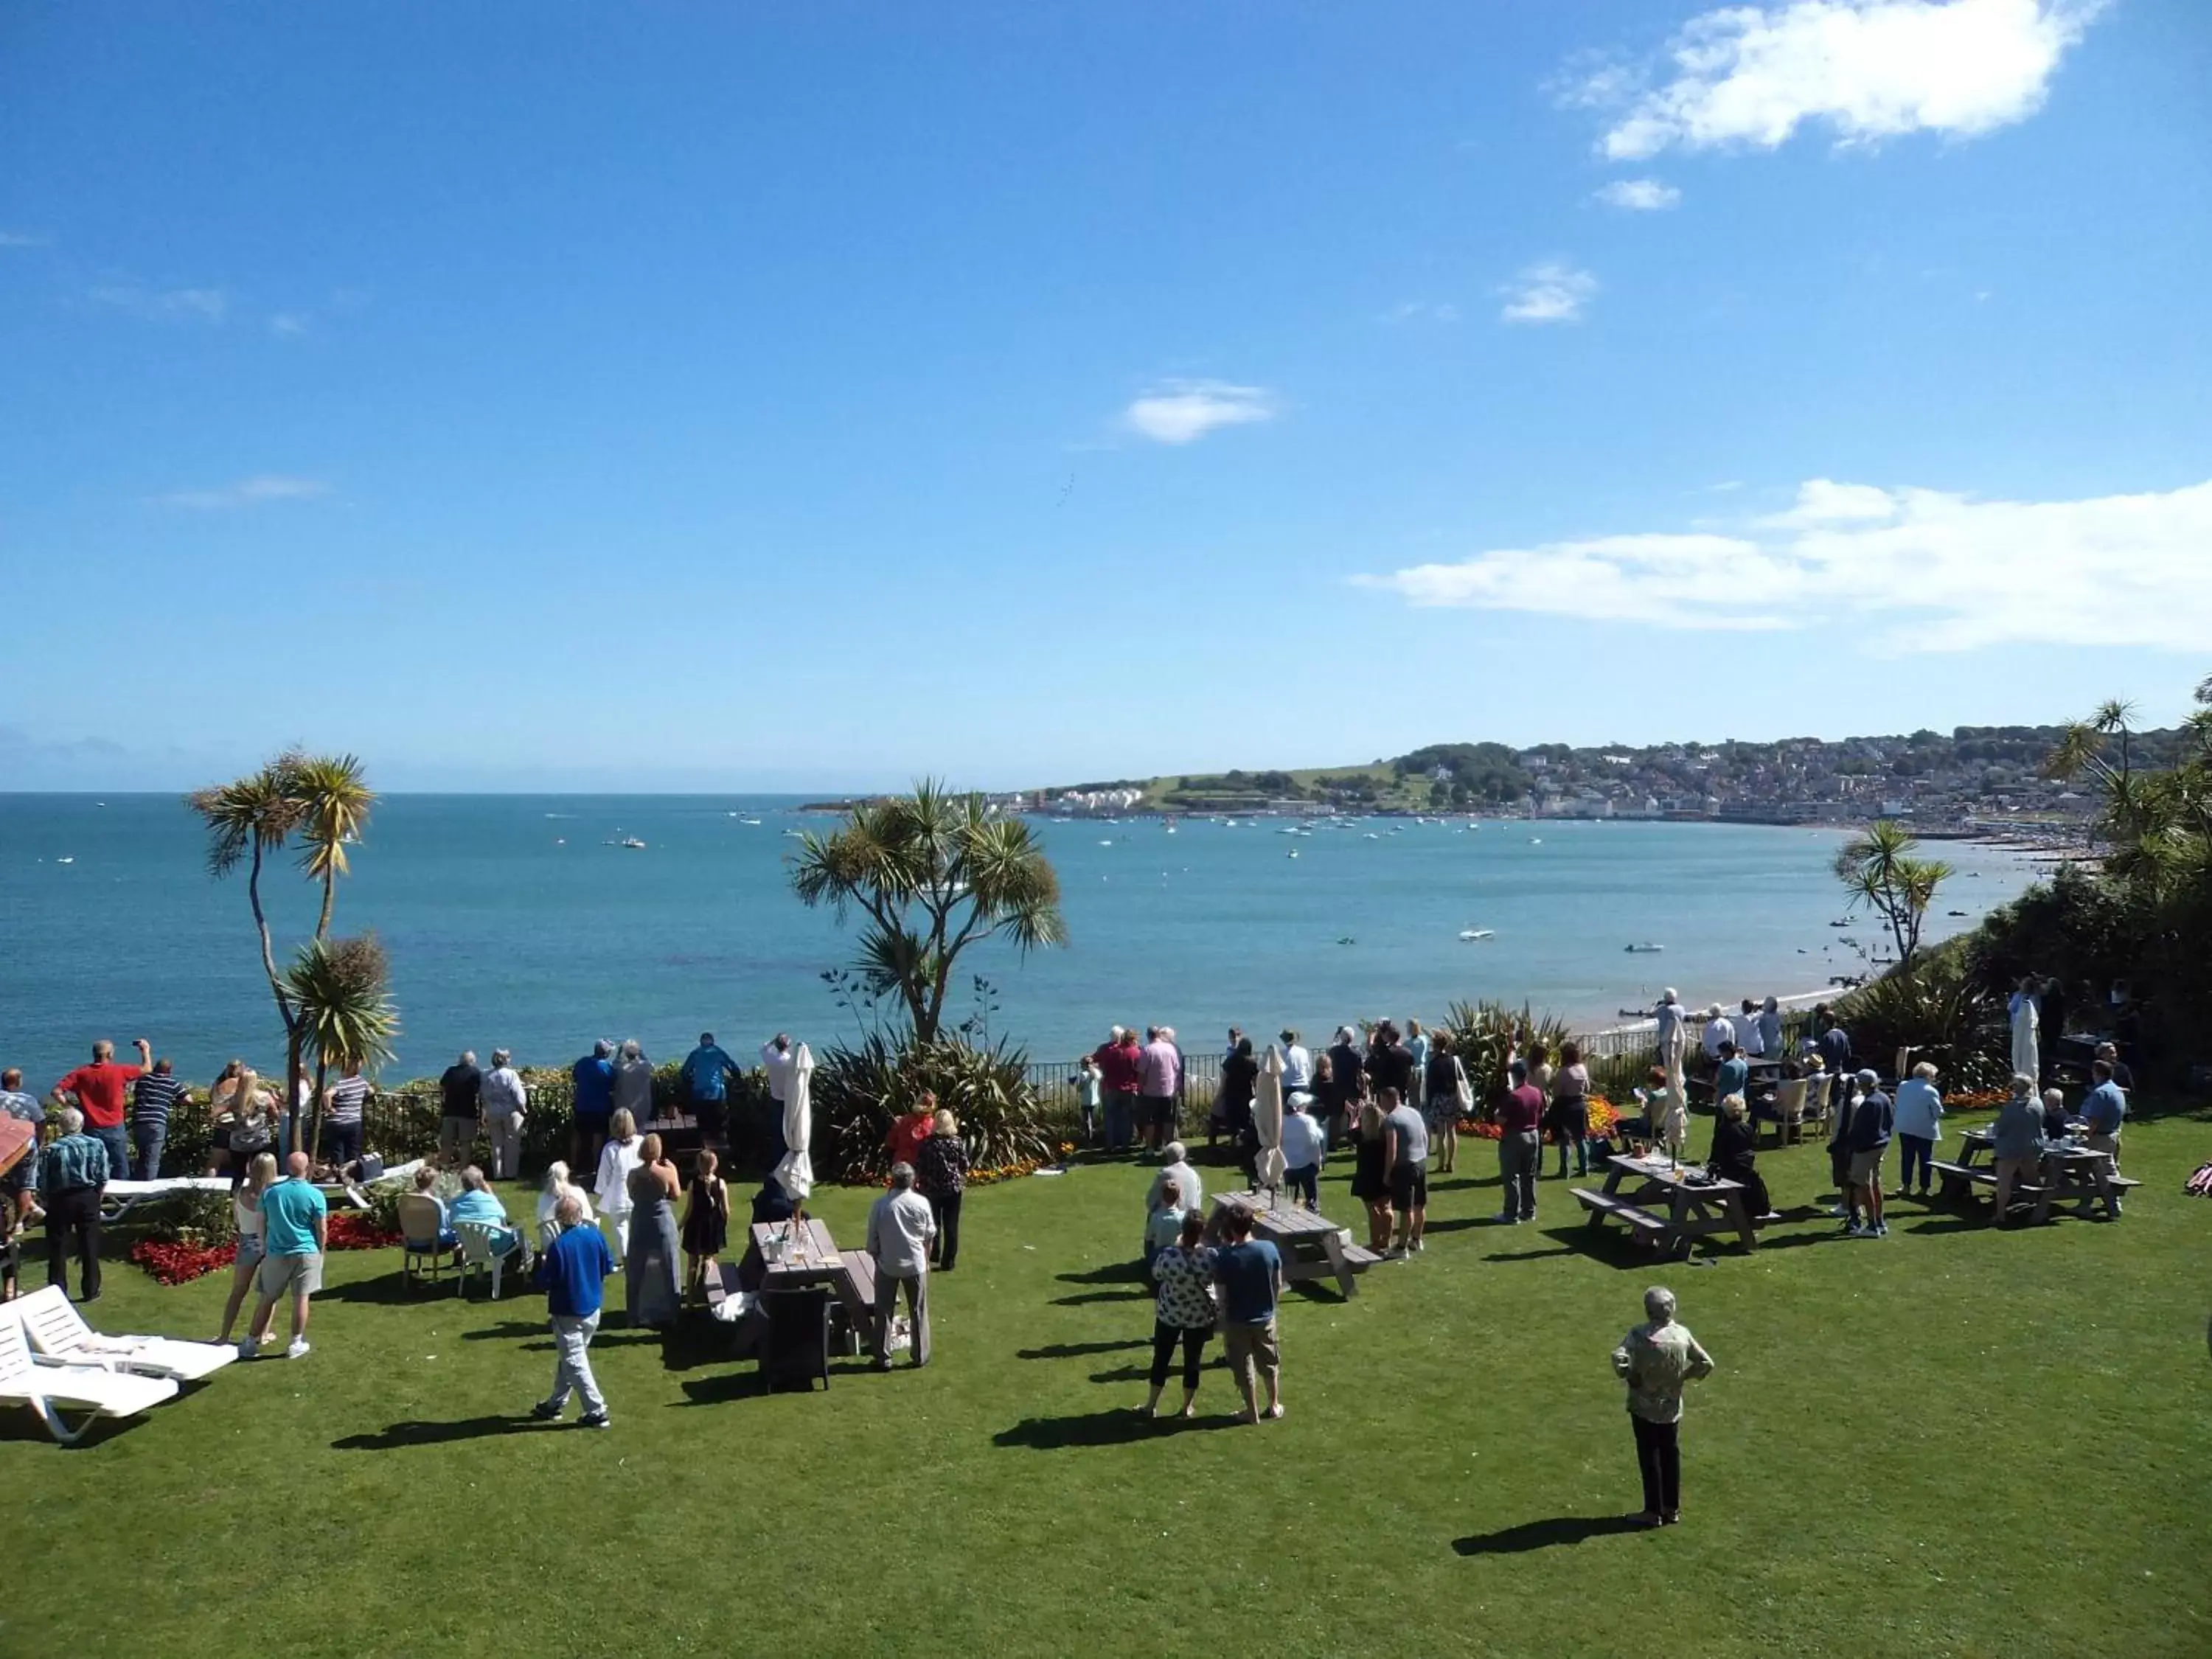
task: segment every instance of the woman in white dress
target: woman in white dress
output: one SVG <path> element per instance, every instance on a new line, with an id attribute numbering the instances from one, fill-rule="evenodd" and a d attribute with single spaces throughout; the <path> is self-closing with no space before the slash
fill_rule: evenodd
<path id="1" fill-rule="evenodd" d="M 619 1109 L 611 1115 L 609 1139 L 601 1152 L 593 1188 L 603 1215 L 613 1223 L 617 1237 L 616 1257 L 618 1263 L 626 1256 L 629 1246 L 629 1221 L 632 1207 L 629 1177 L 641 1162 L 641 1142 L 632 1114 Z"/>

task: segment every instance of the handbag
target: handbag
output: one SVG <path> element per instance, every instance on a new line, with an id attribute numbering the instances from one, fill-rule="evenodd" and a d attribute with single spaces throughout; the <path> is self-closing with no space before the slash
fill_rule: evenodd
<path id="1" fill-rule="evenodd" d="M 1455 1076 L 1455 1095 L 1459 1112 L 1462 1116 L 1470 1115 L 1473 1112 L 1475 1102 L 1473 1090 L 1462 1062 L 1454 1055 L 1453 1063 Z"/>

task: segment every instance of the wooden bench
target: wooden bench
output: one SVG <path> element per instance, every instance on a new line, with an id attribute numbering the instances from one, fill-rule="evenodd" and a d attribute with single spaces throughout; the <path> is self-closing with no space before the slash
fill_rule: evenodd
<path id="1" fill-rule="evenodd" d="M 1947 1192 L 1955 1188 L 1960 1182 L 1967 1182 L 1995 1188 L 1998 1176 L 1993 1168 L 1966 1165 L 1940 1161 L 1931 1161 L 1930 1165 L 1942 1178 Z M 2046 1190 L 2042 1185 L 2017 1180 L 2011 1189 L 2015 1195 L 2039 1197 Z"/>
<path id="2" fill-rule="evenodd" d="M 1630 1200 L 1591 1189 L 1571 1188 L 1571 1195 L 1590 1212 L 1590 1224 L 1598 1226 L 1610 1215 L 1658 1238 L 1670 1231 L 1667 1219 L 1654 1215 Z"/>

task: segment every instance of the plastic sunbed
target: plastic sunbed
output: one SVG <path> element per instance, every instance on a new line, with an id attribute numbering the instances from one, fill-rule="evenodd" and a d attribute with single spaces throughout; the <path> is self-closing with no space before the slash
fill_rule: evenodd
<path id="1" fill-rule="evenodd" d="M 21 1322 L 35 1358 L 43 1361 L 100 1366 L 184 1382 L 199 1381 L 236 1358 L 234 1346 L 146 1335 L 107 1336 L 93 1329 L 58 1286 L 49 1285 L 9 1305 L 9 1310 Z"/>
<path id="2" fill-rule="evenodd" d="M 0 1404 L 31 1407 L 58 1443 L 69 1445 L 82 1438 L 99 1417 L 123 1418 L 137 1415 L 175 1396 L 179 1386 L 174 1381 L 91 1366 L 35 1364 L 20 1320 L 0 1316 Z M 68 1419 L 71 1413 L 82 1413 L 73 1427 Z"/>

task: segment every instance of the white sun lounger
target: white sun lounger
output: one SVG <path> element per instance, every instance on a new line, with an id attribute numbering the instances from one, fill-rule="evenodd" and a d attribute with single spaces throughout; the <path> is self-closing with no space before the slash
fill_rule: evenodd
<path id="1" fill-rule="evenodd" d="M 237 1358 L 234 1346 L 146 1335 L 109 1336 L 93 1329 L 58 1286 L 49 1285 L 7 1306 L 6 1312 L 20 1321 L 35 1358 L 46 1362 L 95 1365 L 184 1382 L 201 1380 Z"/>
<path id="2" fill-rule="evenodd" d="M 110 1180 L 101 1192 L 101 1218 L 104 1224 L 112 1224 L 140 1205 L 180 1192 L 191 1191 L 228 1193 L 231 1182 L 224 1176 L 178 1176 L 149 1181 Z"/>
<path id="3" fill-rule="evenodd" d="M 35 1364 L 19 1320 L 0 1317 L 0 1406 L 27 1406 L 34 1412 L 58 1443 L 69 1445 L 82 1438 L 99 1416 L 119 1418 L 137 1415 L 175 1396 L 179 1386 L 174 1381 L 95 1367 Z M 83 1413 L 72 1427 L 68 1414 Z"/>

